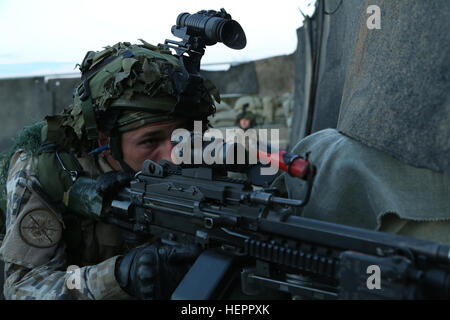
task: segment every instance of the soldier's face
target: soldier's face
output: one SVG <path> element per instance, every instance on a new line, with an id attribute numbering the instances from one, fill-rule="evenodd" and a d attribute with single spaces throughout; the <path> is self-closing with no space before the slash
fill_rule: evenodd
<path id="1" fill-rule="evenodd" d="M 183 120 L 175 120 L 173 121 L 164 122 L 153 124 L 149 124 L 134 130 L 126 132 L 122 135 L 122 145 L 123 159 L 130 167 L 136 171 L 140 171 L 142 167 L 143 162 L 148 159 L 158 162 L 161 160 L 167 160 L 171 161 L 171 153 L 173 146 L 171 142 L 171 135 L 174 130 L 181 127 L 183 123 Z"/>
<path id="2" fill-rule="evenodd" d="M 242 129 L 246 129 L 250 127 L 250 120 L 243 118 L 241 119 L 240 120 L 240 126 Z"/>

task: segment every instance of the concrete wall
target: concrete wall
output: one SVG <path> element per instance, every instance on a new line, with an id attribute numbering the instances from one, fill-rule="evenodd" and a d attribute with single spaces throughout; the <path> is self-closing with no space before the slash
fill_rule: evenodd
<path id="1" fill-rule="evenodd" d="M 0 80 L 0 125 L 1 129 L 0 136 L 0 152 L 12 144 L 12 139 L 15 135 L 18 129 L 43 119 L 47 115 L 53 114 L 62 110 L 70 104 L 73 90 L 78 79 L 65 79 L 45 81 L 45 77 L 31 77 L 27 78 L 22 78 L 6 79 Z"/>
<path id="2" fill-rule="evenodd" d="M 215 83 L 222 94 L 257 94 L 262 96 L 267 95 L 280 95 L 286 92 L 294 92 L 295 60 L 295 54 L 284 55 L 250 62 L 233 66 L 228 71 L 202 71 L 201 73 Z"/>
<path id="3" fill-rule="evenodd" d="M 47 82 L 45 77 L 29 77 L 27 78 L 0 79 L 0 152 L 4 150 L 13 144 L 13 138 L 19 129 L 42 119 L 47 115 L 58 113 L 71 104 L 73 90 L 79 82 L 79 78 L 49 79 Z M 213 81 L 217 86 L 222 94 L 282 94 L 286 92 L 293 92 L 294 84 L 294 54 L 269 58 L 233 66 L 228 71 L 202 71 L 203 75 Z"/>

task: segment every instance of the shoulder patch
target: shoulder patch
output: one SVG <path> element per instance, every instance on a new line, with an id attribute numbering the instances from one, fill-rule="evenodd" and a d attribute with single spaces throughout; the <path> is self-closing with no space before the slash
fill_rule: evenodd
<path id="1" fill-rule="evenodd" d="M 57 244 L 60 240 L 62 236 L 62 225 L 57 216 L 49 210 L 44 208 L 40 208 L 31 211 L 25 214 L 22 218 L 19 225 L 19 230 L 22 240 L 31 246 L 39 248 L 48 248 Z"/>

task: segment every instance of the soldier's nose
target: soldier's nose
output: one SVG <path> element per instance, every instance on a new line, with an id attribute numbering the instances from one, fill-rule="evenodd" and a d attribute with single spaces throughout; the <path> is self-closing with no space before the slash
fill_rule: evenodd
<path id="1" fill-rule="evenodd" d="M 170 136 L 169 138 L 164 140 L 164 142 L 158 147 L 160 148 L 159 157 L 158 161 L 165 160 L 172 162 L 173 162 L 171 156 L 172 150 L 174 146 L 171 141 Z"/>

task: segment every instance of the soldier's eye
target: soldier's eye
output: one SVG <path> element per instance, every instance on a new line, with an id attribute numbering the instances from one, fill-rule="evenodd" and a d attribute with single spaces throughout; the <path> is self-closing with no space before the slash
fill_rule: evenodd
<path id="1" fill-rule="evenodd" d="M 138 144 L 140 145 L 153 146 L 157 144 L 157 139 L 146 139 L 148 140 L 143 140 L 143 141 Z"/>

